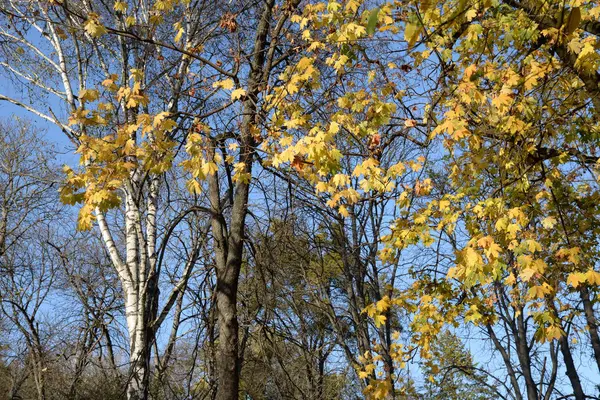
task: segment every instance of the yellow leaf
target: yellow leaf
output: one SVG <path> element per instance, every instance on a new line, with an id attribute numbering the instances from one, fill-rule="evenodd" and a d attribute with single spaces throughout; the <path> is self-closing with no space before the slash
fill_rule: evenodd
<path id="1" fill-rule="evenodd" d="M 408 43 L 408 46 L 411 47 L 415 44 L 419 37 L 419 36 L 421 29 L 417 24 L 411 23 L 407 23 L 405 29 L 405 39 Z"/>
<path id="2" fill-rule="evenodd" d="M 586 281 L 591 285 L 600 285 L 600 273 L 593 270 L 589 270 L 585 275 L 586 277 Z"/>
<path id="3" fill-rule="evenodd" d="M 188 191 L 192 194 L 200 194 L 201 192 L 201 186 L 199 182 L 195 179 L 191 179 L 186 182 L 186 187 Z"/>
<path id="4" fill-rule="evenodd" d="M 513 95 L 509 92 L 502 92 L 497 96 L 492 99 L 492 105 L 498 109 L 502 112 L 506 111 L 507 105 L 508 107 L 513 100 Z"/>
<path id="5" fill-rule="evenodd" d="M 495 243 L 491 243 L 488 249 L 485 250 L 485 253 L 487 257 L 496 258 L 498 258 L 499 255 L 502 250 L 502 249 L 499 245 Z"/>
<path id="6" fill-rule="evenodd" d="M 505 217 L 501 217 L 503 218 L 498 219 L 495 224 L 495 228 L 497 231 L 501 231 L 505 230 L 508 225 L 507 218 Z"/>
<path id="7" fill-rule="evenodd" d="M 384 312 L 388 310 L 390 306 L 390 300 L 388 296 L 386 295 L 380 300 L 376 303 L 376 308 L 378 312 Z"/>
<path id="8" fill-rule="evenodd" d="M 334 121 L 332 121 L 329 128 L 329 133 L 333 134 L 337 134 L 338 133 L 340 128 L 338 123 Z"/>
<path id="9" fill-rule="evenodd" d="M 528 282 L 536 273 L 536 271 L 534 269 L 530 268 L 525 268 L 519 275 L 519 276 L 523 281 Z"/>
<path id="10" fill-rule="evenodd" d="M 559 339 L 561 336 L 565 334 L 565 333 L 560 326 L 556 325 L 552 325 L 546 328 L 546 339 L 549 340 Z"/>
<path id="11" fill-rule="evenodd" d="M 107 33 L 106 29 L 103 25 L 99 23 L 98 16 L 99 15 L 91 13 L 87 16 L 89 17 L 84 26 L 85 31 L 91 36 L 95 38 L 99 37 Z"/>
<path id="12" fill-rule="evenodd" d="M 95 219 L 93 212 L 93 207 L 88 204 L 86 204 L 80 209 L 77 222 L 77 229 L 81 231 L 85 231 L 90 230 Z"/>
<path id="13" fill-rule="evenodd" d="M 480 263 L 481 258 L 479 254 L 472 248 L 471 247 L 467 247 L 464 251 L 463 255 L 465 262 L 466 265 L 471 267 L 476 265 Z"/>
<path id="14" fill-rule="evenodd" d="M 349 215 L 349 213 L 346 207 L 342 205 L 338 209 L 339 213 L 344 217 L 348 217 Z"/>
<path id="15" fill-rule="evenodd" d="M 566 30 L 566 34 L 568 35 L 574 32 L 579 26 L 581 19 L 581 12 L 579 7 L 575 7 L 571 10 L 567 23 Z"/>
<path id="16" fill-rule="evenodd" d="M 101 84 L 110 91 L 116 91 L 118 87 L 114 82 L 118 79 L 118 75 L 114 74 L 111 74 L 108 78 L 104 80 Z"/>
<path id="17" fill-rule="evenodd" d="M 379 327 L 386 323 L 385 322 L 387 318 L 385 315 L 376 315 L 374 318 L 374 320 L 376 327 Z"/>
<path id="18" fill-rule="evenodd" d="M 516 280 L 516 278 L 514 274 L 510 274 L 506 279 L 505 277 L 504 283 L 507 285 L 511 286 L 515 284 Z"/>
<path id="19" fill-rule="evenodd" d="M 534 299 L 538 298 L 540 299 L 544 298 L 546 294 L 548 294 L 552 292 L 552 288 L 546 283 L 543 284 L 539 286 L 534 286 L 530 288 L 528 292 L 528 296 L 530 299 Z"/>
<path id="20" fill-rule="evenodd" d="M 317 192 L 323 192 L 327 191 L 328 187 L 326 183 L 322 181 L 320 181 L 315 187 Z"/>
<path id="21" fill-rule="evenodd" d="M 506 231 L 509 237 L 513 238 L 516 237 L 517 232 L 521 230 L 520 226 L 517 224 L 509 224 L 506 229 Z"/>
<path id="22" fill-rule="evenodd" d="M 470 64 L 469 66 L 465 68 L 463 75 L 465 80 L 469 80 L 473 74 L 477 71 L 477 65 L 473 64 Z"/>
<path id="23" fill-rule="evenodd" d="M 164 111 L 156 115 L 153 120 L 153 127 L 155 128 L 159 126 L 169 115 L 171 113 Z"/>
<path id="24" fill-rule="evenodd" d="M 217 164 L 213 162 L 209 162 L 202 165 L 202 171 L 204 175 L 212 175 L 217 172 L 218 168 Z"/>
<path id="25" fill-rule="evenodd" d="M 231 93 L 231 96 L 232 100 L 236 100 L 240 98 L 246 94 L 246 90 L 242 88 L 238 88 Z"/>
<path id="26" fill-rule="evenodd" d="M 525 243 L 527 245 L 527 249 L 531 252 L 533 253 L 537 251 L 541 251 L 542 249 L 542 247 L 537 241 L 533 240 L 526 240 Z"/>
<path id="27" fill-rule="evenodd" d="M 556 218 L 549 216 L 542 220 L 542 226 L 547 229 L 551 229 L 555 226 L 557 222 Z"/>
<path id="28" fill-rule="evenodd" d="M 126 3 L 122 1 L 116 1 L 114 4 L 113 9 L 118 12 L 124 13 L 127 9 L 127 3 Z"/>
<path id="29" fill-rule="evenodd" d="M 177 43 L 181 40 L 182 34 L 183 36 L 184 30 L 182 26 L 181 28 L 179 28 L 177 33 L 175 37 L 174 38 L 175 43 Z"/>
<path id="30" fill-rule="evenodd" d="M 477 15 L 477 10 L 475 9 L 471 9 L 465 13 L 465 17 L 467 21 L 472 21 Z"/>
<path id="31" fill-rule="evenodd" d="M 99 97 L 99 93 L 97 90 L 91 89 L 84 89 L 79 92 L 79 99 L 86 102 L 91 102 L 97 100 Z"/>
<path id="32" fill-rule="evenodd" d="M 586 274 L 579 272 L 575 272 L 577 273 L 572 273 L 568 276 L 567 280 L 567 284 L 572 286 L 576 289 L 580 284 L 586 280 Z"/>
<path id="33" fill-rule="evenodd" d="M 232 89 L 234 85 L 234 83 L 232 79 L 224 79 L 226 80 L 218 81 L 214 82 L 212 86 L 215 88 Z"/>

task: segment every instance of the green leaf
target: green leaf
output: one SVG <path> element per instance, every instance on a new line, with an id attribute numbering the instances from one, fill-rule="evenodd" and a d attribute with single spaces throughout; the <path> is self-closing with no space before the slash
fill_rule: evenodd
<path id="1" fill-rule="evenodd" d="M 370 14 L 368 19 L 367 26 L 367 32 L 369 35 L 373 35 L 378 21 L 378 15 L 380 11 L 380 7 L 376 7 L 378 8 L 373 9 Z"/>

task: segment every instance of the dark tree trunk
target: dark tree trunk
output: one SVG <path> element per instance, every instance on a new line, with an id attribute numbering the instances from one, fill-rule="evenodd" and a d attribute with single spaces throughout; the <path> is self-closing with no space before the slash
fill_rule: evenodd
<path id="1" fill-rule="evenodd" d="M 245 220 L 248 208 L 249 181 L 241 180 L 236 184 L 231 213 L 231 221 L 228 233 L 220 207 L 220 194 L 217 175 L 209 181 L 210 189 L 211 205 L 216 212 L 213 218 L 213 234 L 215 238 L 217 251 L 217 282 L 216 293 L 219 333 L 219 347 L 217 359 L 218 378 L 217 400 L 237 400 L 238 396 L 241 364 L 240 366 L 237 309 L 237 295 L 239 275 L 242 263 L 245 229 Z M 257 29 L 252 60 L 248 82 L 247 97 L 243 104 L 242 137 L 240 161 L 244 164 L 244 172 L 250 176 L 254 159 L 255 141 L 252 132 L 254 126 L 257 122 L 257 104 L 264 63 L 272 10 L 275 0 L 270 0 L 265 3 Z"/>
<path id="2" fill-rule="evenodd" d="M 533 378 L 531 367 L 531 362 L 528 344 L 527 332 L 526 331 L 526 326 L 523 315 L 523 310 L 520 308 L 518 317 L 516 319 L 517 328 L 515 338 L 517 349 L 517 353 L 523 375 L 525 380 L 527 392 L 527 396 L 529 400 L 539 400 L 537 386 Z"/>
<path id="3" fill-rule="evenodd" d="M 563 356 L 564 364 L 565 362 L 566 373 L 571 383 L 573 389 L 573 393 L 576 400 L 585 400 L 586 396 L 585 395 L 574 363 L 568 343 L 566 335 L 562 335 L 559 339 L 559 343 L 561 352 Z"/>
<path id="4" fill-rule="evenodd" d="M 518 400 L 522 400 L 523 398 L 518 381 L 516 372 L 512 366 L 512 362 L 509 355 L 498 339 L 491 325 L 487 324 L 486 327 L 488 333 L 493 343 L 496 348 L 500 353 L 502 357 L 514 391 L 514 398 Z"/>
<path id="5" fill-rule="evenodd" d="M 593 305 L 590 298 L 589 290 L 587 287 L 583 287 L 580 291 L 580 296 L 582 300 L 587 324 L 589 333 L 594 355 L 599 372 L 600 370 L 600 337 L 598 331 L 598 325 L 593 308 Z"/>

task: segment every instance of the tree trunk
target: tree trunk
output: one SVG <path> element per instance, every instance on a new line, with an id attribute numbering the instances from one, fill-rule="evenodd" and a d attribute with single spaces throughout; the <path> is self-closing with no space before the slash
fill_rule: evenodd
<path id="1" fill-rule="evenodd" d="M 138 296 L 130 294 L 128 297 L 126 306 L 127 322 L 130 340 L 130 356 L 129 360 L 130 364 L 127 385 L 127 400 L 144 400 L 148 398 L 150 352 L 149 342 L 146 337 L 146 331 L 144 325 L 143 311 Z"/>
<path id="2" fill-rule="evenodd" d="M 219 334 L 219 353 L 217 357 L 219 376 L 219 382 L 217 396 L 217 400 L 237 400 L 238 396 L 240 367 L 238 353 L 238 332 L 237 309 L 237 287 L 239 272 L 239 268 L 232 263 L 228 264 L 231 269 L 220 274 L 217 284 L 217 299 Z"/>
<path id="3" fill-rule="evenodd" d="M 493 343 L 496 348 L 500 353 L 502 357 L 514 391 L 513 395 L 516 400 L 522 400 L 523 398 L 518 381 L 516 372 L 512 366 L 512 362 L 509 355 L 498 339 L 491 325 L 486 325 L 486 329 Z"/>
<path id="4" fill-rule="evenodd" d="M 594 314 L 593 305 L 590 299 L 589 289 L 587 287 L 583 287 L 580 291 L 580 296 L 582 300 L 587 324 L 594 355 L 599 372 L 600 370 L 600 337 L 598 331 L 598 324 Z"/>
<path id="5" fill-rule="evenodd" d="M 584 393 L 569 347 L 566 335 L 560 335 L 562 336 L 558 339 L 566 370 L 566 374 L 570 381 L 573 388 L 574 396 L 576 400 L 585 400 L 586 397 Z"/>
<path id="6" fill-rule="evenodd" d="M 149 202 L 148 206 L 149 216 L 146 225 L 147 240 L 142 233 L 143 225 L 140 219 L 139 207 L 134 200 L 131 187 L 126 194 L 126 269 L 122 274 L 121 282 L 125 293 L 127 326 L 129 335 L 130 347 L 129 372 L 127 384 L 127 400 L 144 400 L 148 398 L 149 386 L 149 371 L 154 328 L 153 322 L 156 317 L 156 306 L 159 294 L 156 279 L 154 246 L 155 236 L 155 222 L 151 217 L 154 208 L 152 204 L 153 196 L 157 188 L 152 186 L 148 194 Z M 137 175 L 133 174 L 131 181 L 133 188 L 138 187 Z"/>
<path id="7" fill-rule="evenodd" d="M 538 393 L 537 386 L 533 378 L 531 367 L 531 360 L 529 351 L 527 334 L 526 329 L 527 329 L 523 315 L 523 310 L 520 306 L 519 311 L 516 321 L 517 326 L 516 327 L 515 338 L 517 350 L 517 353 L 521 368 L 526 383 L 527 395 L 529 400 L 538 400 Z"/>
<path id="8" fill-rule="evenodd" d="M 219 333 L 218 375 L 219 379 L 216 399 L 221 400 L 238 400 L 238 395 L 241 364 L 240 365 L 237 311 L 237 295 L 239 275 L 242 263 L 245 231 L 245 220 L 248 209 L 249 187 L 249 179 L 240 179 L 236 184 L 233 199 L 229 232 L 222 214 L 218 178 L 215 173 L 209 180 L 211 206 L 214 212 L 212 225 L 215 242 L 217 265 L 217 282 L 216 293 Z M 252 60 L 248 80 L 247 96 L 242 106 L 243 116 L 241 130 L 241 152 L 239 160 L 244 166 L 242 173 L 249 177 L 251 174 L 256 144 L 253 134 L 253 129 L 258 122 L 258 98 L 265 60 L 265 51 L 268 46 L 268 37 L 274 0 L 267 0 L 264 5 L 256 32 Z"/>
<path id="9" fill-rule="evenodd" d="M 42 359 L 41 361 L 41 356 L 37 357 L 34 354 L 34 372 L 33 370 L 34 379 L 39 400 L 46 400 L 46 394 L 44 374 L 44 365 Z"/>

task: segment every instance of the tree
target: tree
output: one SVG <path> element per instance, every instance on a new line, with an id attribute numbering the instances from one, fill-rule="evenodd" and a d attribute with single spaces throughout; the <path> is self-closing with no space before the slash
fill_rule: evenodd
<path id="1" fill-rule="evenodd" d="M 482 400 L 497 397 L 498 393 L 495 388 L 496 383 L 490 385 L 488 381 L 487 372 L 478 367 L 474 362 L 469 351 L 465 350 L 462 341 L 449 331 L 443 331 L 431 348 L 436 365 L 426 365 L 423 372 L 429 381 L 424 385 L 425 392 L 422 398 L 431 400 L 444 399 Z"/>
<path id="2" fill-rule="evenodd" d="M 16 339 L 22 340 L 25 347 L 23 356 L 28 367 L 21 372 L 24 376 L 16 379 L 10 390 L 14 395 L 19 391 L 20 382 L 30 373 L 34 380 L 38 399 L 45 399 L 47 390 L 45 373 L 50 362 L 46 336 L 51 334 L 50 321 L 46 321 L 42 314 L 41 307 L 45 304 L 56 279 L 56 270 L 50 248 L 45 241 L 52 236 L 50 221 L 58 215 L 59 207 L 53 199 L 57 177 L 52 166 L 52 152 L 46 153 L 44 147 L 40 145 L 41 135 L 30 125 L 23 120 L 3 121 L 0 125 L 0 236 L 0 268 L 2 275 L 0 282 L 0 309 L 3 316 L 10 324 L 7 334 Z"/>
<path id="3" fill-rule="evenodd" d="M 123 287 L 130 339 L 131 380 L 128 398 L 146 398 L 148 389 L 150 348 L 158 327 L 181 293 L 194 265 L 193 256 L 162 311 L 157 310 L 160 263 L 159 250 L 167 242 L 158 245 L 160 189 L 165 172 L 171 168 L 178 152 L 177 141 L 184 143 L 190 157 L 183 166 L 194 175 L 187 185 L 194 196 L 200 192 L 199 177 L 206 178 L 208 189 L 207 206 L 193 208 L 192 212 L 202 212 L 212 217 L 212 234 L 217 263 L 217 300 L 219 313 L 220 373 L 219 398 L 236 398 L 239 374 L 236 298 L 238 277 L 242 259 L 245 220 L 254 155 L 265 111 L 258 104 L 271 76 L 293 54 L 278 42 L 286 36 L 286 23 L 298 1 L 276 7 L 275 1 L 255 5 L 242 2 L 232 8 L 256 22 L 251 41 L 235 33 L 238 25 L 234 14 L 207 8 L 201 3 L 159 1 L 154 4 L 118 2 L 111 9 L 87 2 L 33 4 L 5 3 L 5 14 L 9 31 L 5 31 L 6 71 L 19 79 L 63 100 L 72 114 L 68 122 L 58 118 L 51 109 L 49 115 L 30 104 L 5 96 L 1 98 L 57 124 L 76 144 L 83 162 L 83 171 L 67 170 L 68 180 L 62 192 L 63 201 L 71 204 L 83 202 L 78 227 L 88 229 L 96 221 Z M 225 159 L 224 173 L 229 179 L 224 186 L 216 169 L 227 139 L 233 139 L 240 148 L 237 163 Z M 119 249 L 114 238 L 117 229 L 106 214 L 109 209 L 118 207 L 123 202 L 125 249 Z M 40 83 L 37 65 L 45 65 L 50 74 L 61 77 L 62 89 Z M 238 53 L 224 54 L 227 62 L 210 60 L 223 43 L 238 47 Z M 231 116 L 243 134 L 232 136 L 230 128 L 221 126 L 220 121 Z M 32 67 L 13 58 L 11 48 L 39 62 Z M 51 47 L 51 53 L 26 36 L 30 29 L 40 32 L 39 41 Z M 76 95 L 68 71 L 72 67 L 77 70 L 78 90 Z M 218 89 L 230 89 L 235 84 L 236 88 L 226 101 Z M 101 94 L 92 82 L 103 76 Z M 210 98 L 225 101 L 224 105 L 212 106 Z M 217 124 L 214 136 L 204 128 Z M 175 22 L 175 32 L 162 30 Z M 156 94 L 158 101 L 148 102 L 152 94 Z M 203 26 L 203 18 L 208 17 L 211 24 Z M 148 57 L 155 50 L 158 58 Z M 107 100 L 91 108 L 99 100 Z"/>
<path id="4" fill-rule="evenodd" d="M 597 196 L 595 122 L 597 118 L 597 52 L 591 48 L 597 34 L 592 21 L 598 10 L 596 3 L 576 3 L 567 7 L 558 3 L 508 2 L 482 2 L 471 5 L 461 2 L 415 2 L 405 7 L 401 22 L 413 63 L 417 67 L 433 57 L 440 88 L 412 127 L 420 123 L 429 126 L 430 147 L 444 156 L 445 166 L 451 172 L 436 186 L 413 188 L 411 201 L 400 205 L 408 217 L 398 218 L 392 226 L 387 253 L 393 257 L 420 241 L 425 247 L 435 243 L 438 252 L 451 260 L 442 271 L 420 269 L 411 290 L 400 295 L 392 303 L 415 312 L 413 347 L 403 354 L 419 349 L 422 357 L 429 358 L 431 345 L 445 324 L 457 324 L 461 321 L 494 327 L 501 316 L 493 308 L 504 297 L 516 310 L 514 317 L 517 321 L 534 319 L 536 332 L 532 339 L 521 327 L 516 329 L 521 349 L 517 351 L 524 370 L 528 399 L 538 398 L 537 386 L 528 370 L 532 362 L 528 357 L 530 339 L 538 342 L 557 341 L 574 397 L 583 398 L 587 395 L 574 362 L 572 345 L 569 341 L 576 313 L 569 300 L 574 289 L 581 294 L 592 350 L 597 342 L 595 312 L 585 292 L 596 285 L 596 215 L 589 207 Z M 514 288 L 495 297 L 487 297 L 497 285 Z M 385 312 L 389 306 L 378 302 Z M 432 241 L 432 232 L 441 239 Z M 430 197 L 431 189 L 440 190 Z"/>
<path id="5" fill-rule="evenodd" d="M 0 97 L 58 126 L 75 145 L 82 165 L 65 168 L 66 181 L 61 190 L 62 201 L 81 206 L 77 225 L 84 231 L 96 225 L 122 288 L 129 342 L 127 395 L 130 400 L 179 393 L 234 399 L 240 395 L 240 373 L 258 374 L 257 364 L 274 372 L 271 383 L 242 386 L 243 393 L 325 397 L 328 377 L 337 396 L 337 377 L 325 373 L 335 351 L 342 351 L 345 370 L 354 369 L 344 387 L 357 383 L 368 398 L 418 398 L 416 380 L 407 367 L 419 363 L 427 372 L 441 369 L 438 355 L 469 365 L 471 380 L 485 381 L 473 371 L 478 361 L 436 346 L 456 340 L 443 332 L 480 333 L 507 375 L 507 382 L 486 376 L 496 396 L 510 398 L 591 397 L 592 390 L 576 360 L 589 352 L 600 369 L 600 339 L 597 320 L 598 268 L 598 59 L 598 2 L 577 0 L 564 4 L 531 0 L 431 1 L 236 1 L 229 4 L 179 0 L 95 2 L 85 1 L 16 2 L 2 1 L 4 23 L 0 31 L 1 65 L 14 86 L 29 90 L 22 97 Z M 433 382 L 452 396 L 469 396 L 469 381 L 449 371 L 448 380 Z M 199 348 L 179 361 L 178 331 L 189 324 L 195 331 L 179 344 Z M 189 363 L 185 384 L 160 392 L 160 388 Z M 95 305 L 85 319 L 102 321 L 106 314 Z M 160 328 L 171 322 L 167 341 L 159 349 Z M 71 255 L 56 246 L 63 270 Z M 92 327 L 80 343 L 99 337 Z M 288 268 L 288 274 L 273 270 L 273 264 Z M 289 372 L 305 369 L 306 380 Z M 155 371 L 158 385 L 149 384 Z M 284 354 L 297 360 L 286 364 Z"/>

